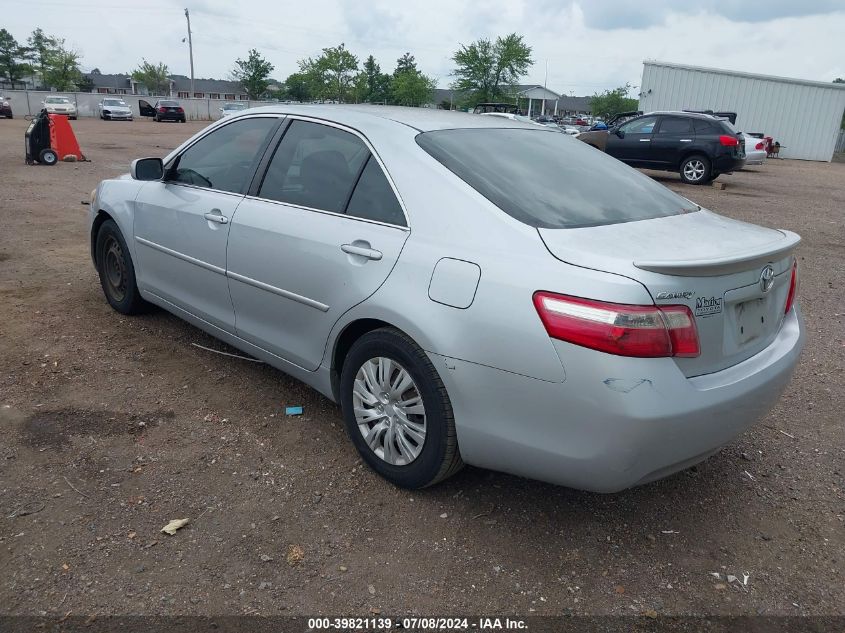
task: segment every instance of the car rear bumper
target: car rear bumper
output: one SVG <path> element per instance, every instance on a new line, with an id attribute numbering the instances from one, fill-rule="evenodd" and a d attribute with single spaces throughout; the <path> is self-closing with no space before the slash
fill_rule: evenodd
<path id="1" fill-rule="evenodd" d="M 158 113 L 157 116 L 160 120 L 171 120 L 180 121 L 185 118 L 185 113 Z"/>
<path id="2" fill-rule="evenodd" d="M 451 358 L 430 354 L 446 385 L 454 408 L 460 450 L 465 463 L 586 490 L 613 492 L 663 477 L 688 467 L 708 457 L 755 422 L 772 407 L 789 380 L 798 360 L 803 343 L 803 325 L 798 308 L 788 314 L 775 341 L 762 352 L 724 371 L 687 379 L 671 359 L 637 359 L 612 356 L 561 342 L 555 342 L 567 372 L 564 383 L 547 382 Z"/>
<path id="3" fill-rule="evenodd" d="M 732 172 L 743 168 L 746 163 L 745 157 L 739 158 L 732 155 L 723 155 L 721 156 L 717 156 L 714 160 L 714 170 L 721 173 Z"/>
<path id="4" fill-rule="evenodd" d="M 746 153 L 745 166 L 754 165 L 761 165 L 765 162 L 767 155 L 764 150 L 754 150 Z"/>

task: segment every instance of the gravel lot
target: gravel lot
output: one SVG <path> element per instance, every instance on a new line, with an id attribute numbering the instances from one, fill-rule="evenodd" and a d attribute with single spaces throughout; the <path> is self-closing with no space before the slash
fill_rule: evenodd
<path id="1" fill-rule="evenodd" d="M 132 157 L 164 154 L 204 125 L 84 121 L 72 122 L 89 163 L 27 167 L 23 160 L 24 119 L 0 120 L 0 453 L 0 614 L 332 614 L 336 615 L 403 614 L 845 614 L 845 447 L 843 428 L 845 333 L 845 165 L 779 160 L 721 179 L 727 189 L 682 186 L 676 174 L 653 173 L 660 181 L 702 205 L 729 216 L 800 233 L 801 299 L 808 335 L 802 361 L 787 392 L 766 419 L 702 465 L 659 482 L 614 495 L 590 494 L 471 468 L 434 489 L 417 492 L 397 490 L 363 467 L 345 434 L 338 408 L 305 386 L 266 366 L 222 357 L 190 345 L 224 346 L 164 312 L 125 319 L 107 307 L 89 257 L 83 201 L 99 180 L 125 172 Z M 191 523 L 171 537 L 159 531 L 170 519 L 191 518 Z M 304 405 L 303 417 L 284 417 L 284 405 Z"/>

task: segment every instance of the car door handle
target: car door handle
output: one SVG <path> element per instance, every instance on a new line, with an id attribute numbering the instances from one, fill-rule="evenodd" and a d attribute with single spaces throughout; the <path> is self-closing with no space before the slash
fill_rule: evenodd
<path id="1" fill-rule="evenodd" d="M 361 256 L 371 260 L 381 260 L 383 256 L 382 252 L 374 249 L 357 246 L 353 244 L 344 244 L 340 247 L 342 251 L 348 254 Z"/>
<path id="2" fill-rule="evenodd" d="M 220 224 L 227 224 L 229 220 L 225 215 L 224 217 L 219 209 L 215 209 L 210 212 L 204 214 L 204 218 L 210 222 L 214 222 Z"/>
<path id="3" fill-rule="evenodd" d="M 678 140 L 681 142 L 690 142 L 693 140 L 691 139 L 683 138 Z"/>
<path id="4" fill-rule="evenodd" d="M 652 140 L 650 139 L 639 139 L 639 142 L 649 142 Z"/>

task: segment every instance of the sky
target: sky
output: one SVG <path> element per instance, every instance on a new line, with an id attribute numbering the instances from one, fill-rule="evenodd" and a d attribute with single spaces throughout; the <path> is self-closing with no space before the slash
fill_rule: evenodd
<path id="1" fill-rule="evenodd" d="M 188 33 L 183 9 L 190 8 L 196 78 L 229 78 L 235 60 L 256 47 L 275 67 L 272 77 L 282 80 L 297 69 L 297 60 L 318 55 L 322 48 L 343 43 L 362 61 L 372 53 L 385 72 L 392 72 L 396 59 L 408 50 L 416 57 L 420 70 L 435 78 L 439 87 L 449 87 L 453 53 L 462 44 L 516 32 L 532 47 L 535 64 L 522 83 L 537 83 L 561 94 L 588 95 L 628 83 L 638 87 L 645 59 L 824 81 L 845 76 L 845 0 L 700 0 L 696 2 L 600 0 L 491 0 L 468 2 L 457 0 L 311 0 L 250 0 L 242 2 L 227 0 L 0 0 L 0 25 L 22 42 L 35 27 L 62 38 L 82 55 L 83 71 L 97 67 L 104 73 L 128 72 L 144 59 L 165 63 L 173 74 L 189 75 L 188 46 L 181 41 Z"/>

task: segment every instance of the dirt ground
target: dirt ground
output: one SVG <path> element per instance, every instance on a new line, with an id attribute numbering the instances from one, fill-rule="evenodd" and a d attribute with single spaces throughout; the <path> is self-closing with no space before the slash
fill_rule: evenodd
<path id="1" fill-rule="evenodd" d="M 845 333 L 845 165 L 779 160 L 721 179 L 727 189 L 682 186 L 675 174 L 652 174 L 660 181 L 706 207 L 729 216 L 802 234 L 800 302 L 806 319 L 807 344 L 795 378 L 770 415 L 706 463 L 662 481 L 613 495 L 591 494 L 471 468 L 432 490 L 409 492 L 392 487 L 363 466 L 345 435 L 338 408 L 305 386 L 268 367 L 208 353 L 191 343 L 224 349 L 220 343 L 162 311 L 134 319 L 117 315 L 105 302 L 89 257 L 83 204 L 98 181 L 126 172 L 131 158 L 164 154 L 204 125 L 82 120 L 72 123 L 90 163 L 27 167 L 23 160 L 24 119 L 0 122 L 0 614 L 322 614 L 345 615 L 396 614 L 845 614 L 845 446 L 843 428 Z M 172 537 L 159 531 L 171 518 L 192 520 Z M 303 405 L 303 417 L 285 417 L 285 405 Z"/>

